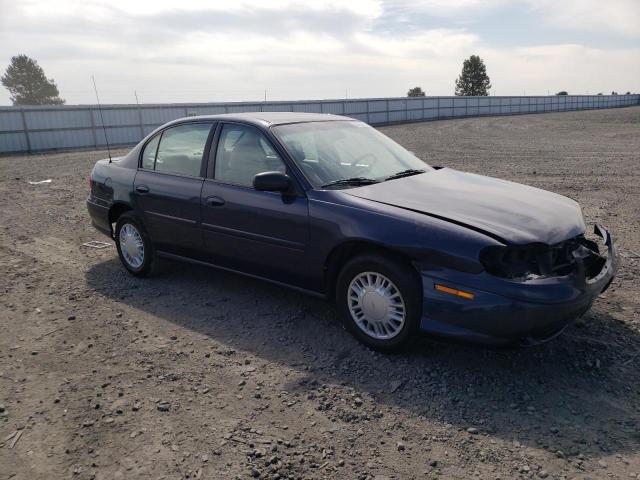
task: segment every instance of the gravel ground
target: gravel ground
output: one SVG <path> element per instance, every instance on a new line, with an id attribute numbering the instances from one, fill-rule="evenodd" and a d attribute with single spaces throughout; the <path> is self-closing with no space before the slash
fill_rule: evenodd
<path id="1" fill-rule="evenodd" d="M 397 355 L 376 354 L 361 346 L 337 325 L 330 305 L 286 289 L 205 268 L 166 262 L 152 279 L 133 279 L 120 267 L 114 247 L 97 250 L 81 246 L 84 241 L 105 239 L 90 227 L 84 203 L 89 169 L 105 151 L 0 158 L 0 478 L 39 479 L 323 478 L 340 479 L 485 478 L 544 478 L 565 479 L 640 478 L 640 302 L 638 272 L 640 265 L 640 106 L 625 109 L 456 120 L 385 127 L 381 130 L 433 164 L 510 179 L 565 194 L 581 202 L 588 221 L 598 221 L 611 228 L 621 249 L 623 264 L 618 278 L 585 317 L 548 345 L 524 350 L 498 350 L 420 339 L 408 352 Z M 49 179 L 51 184 L 31 185 L 27 181 Z"/>

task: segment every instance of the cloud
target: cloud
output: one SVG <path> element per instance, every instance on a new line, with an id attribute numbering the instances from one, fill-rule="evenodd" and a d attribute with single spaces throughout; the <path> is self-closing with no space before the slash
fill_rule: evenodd
<path id="1" fill-rule="evenodd" d="M 410 18 L 417 14 L 426 14 L 438 17 L 455 17 L 476 15 L 480 12 L 489 12 L 498 7 L 507 4 L 509 0 L 384 0 L 382 4 L 385 12 L 390 12 Z"/>
<path id="2" fill-rule="evenodd" d="M 546 89 L 564 89 L 577 92 L 637 89 L 639 52 L 631 47 L 602 48 L 564 41 L 555 45 L 534 36 L 526 47 L 489 46 L 470 20 L 482 16 L 484 24 L 494 22 L 497 29 L 506 20 L 499 15 L 510 3 L 505 0 L 400 0 L 390 3 L 374 0 L 293 2 L 284 0 L 223 2 L 198 0 L 139 2 L 81 0 L 23 0 L 19 2 L 0 1 L 0 8 L 7 14 L 0 17 L 0 60 L 6 63 L 13 54 L 25 53 L 36 58 L 70 103 L 91 103 L 94 99 L 90 77 L 95 74 L 104 102 L 132 102 L 134 89 L 144 102 L 248 100 L 263 99 L 265 89 L 269 99 L 351 97 L 403 95 L 409 87 L 420 85 L 431 95 L 451 94 L 463 59 L 476 52 L 485 58 L 493 84 L 499 94 L 546 93 Z M 539 22 L 563 22 L 563 15 L 572 15 L 570 1 L 565 8 L 544 6 L 545 0 L 520 0 L 518 4 L 537 13 Z M 0 103 L 8 103 L 8 93 L 0 88 Z M 558 20 L 547 19 L 551 11 L 558 11 Z M 424 16 L 439 18 L 436 22 L 423 22 Z"/>
<path id="3" fill-rule="evenodd" d="M 611 33 L 623 35 L 632 38 L 640 38 L 640 0 L 564 0 L 560 1 L 554 0 L 526 0 L 529 6 L 534 14 L 540 15 L 548 25 L 558 28 L 598 32 L 605 30 Z"/>
<path id="4" fill-rule="evenodd" d="M 521 94 L 523 90 L 530 95 L 544 95 L 562 90 L 577 94 L 618 91 L 623 92 L 637 88 L 640 75 L 640 64 L 629 59 L 640 58 L 640 47 L 616 50 L 593 48 L 575 44 L 562 44 L 560 45 L 541 45 L 534 47 L 515 48 L 506 50 L 490 49 L 482 49 L 481 54 L 485 60 L 493 83 L 493 94 Z"/>

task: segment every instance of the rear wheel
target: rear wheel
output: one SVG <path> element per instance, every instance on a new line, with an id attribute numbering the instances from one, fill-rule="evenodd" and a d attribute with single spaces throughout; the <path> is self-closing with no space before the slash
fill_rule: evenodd
<path id="1" fill-rule="evenodd" d="M 399 261 L 380 255 L 372 255 L 355 257 L 341 271 L 336 286 L 336 298 L 338 314 L 346 329 L 366 345 L 377 350 L 395 350 L 404 346 L 418 328 L 421 315 L 421 282 L 411 267 Z"/>
<path id="2" fill-rule="evenodd" d="M 116 234 L 115 239 L 119 257 L 124 267 L 133 275 L 143 277 L 149 275 L 153 261 L 153 248 L 151 240 L 146 231 L 141 221 L 132 212 L 124 212 L 118 219 L 116 225 Z"/>

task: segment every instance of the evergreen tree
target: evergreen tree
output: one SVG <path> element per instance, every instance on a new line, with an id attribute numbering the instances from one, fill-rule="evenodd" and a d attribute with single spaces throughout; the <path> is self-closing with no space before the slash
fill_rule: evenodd
<path id="1" fill-rule="evenodd" d="M 422 88 L 418 86 L 413 88 L 412 88 L 407 92 L 407 96 L 410 97 L 423 97 L 427 94 L 421 89 Z"/>
<path id="2" fill-rule="evenodd" d="M 486 67 L 482 59 L 478 55 L 473 55 L 468 59 L 464 61 L 462 71 L 456 82 L 455 95 L 460 96 L 487 96 L 491 86 L 489 77 L 486 71 Z"/>
<path id="3" fill-rule="evenodd" d="M 11 99 L 14 105 L 55 105 L 64 104 L 65 100 L 60 98 L 58 89 L 53 79 L 47 79 L 43 70 L 34 59 L 32 59 L 25 55 L 19 55 L 12 57 L 11 62 L 5 73 L 0 79 L 3 86 L 8 89 L 11 95 Z"/>

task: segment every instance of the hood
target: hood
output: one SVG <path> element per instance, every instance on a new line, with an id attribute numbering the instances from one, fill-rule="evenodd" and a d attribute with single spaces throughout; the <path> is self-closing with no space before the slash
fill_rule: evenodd
<path id="1" fill-rule="evenodd" d="M 414 211 L 453 222 L 484 233 L 505 243 L 524 244 L 539 242 L 552 245 L 585 232 L 585 227 L 581 209 L 578 203 L 566 197 L 547 191 L 499 179 L 444 168 L 417 175 L 351 189 L 343 190 L 344 193 L 364 199 Z"/>

